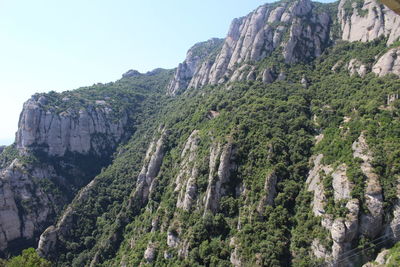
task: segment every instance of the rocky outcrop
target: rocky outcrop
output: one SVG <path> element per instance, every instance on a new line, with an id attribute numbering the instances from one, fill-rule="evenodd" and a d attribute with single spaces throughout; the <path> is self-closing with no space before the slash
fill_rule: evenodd
<path id="1" fill-rule="evenodd" d="M 282 2 L 277 5 L 263 5 L 245 17 L 233 20 L 222 48 L 216 56 L 205 61 L 201 64 L 197 64 L 200 60 L 194 60 L 190 52 L 185 62 L 179 66 L 175 76 L 170 85 L 169 91 L 173 92 L 180 88 L 198 88 L 208 84 L 218 84 L 230 81 L 253 80 L 260 76 L 266 83 L 271 81 L 272 76 L 270 72 L 256 73 L 252 68 L 245 70 L 245 64 L 262 60 L 279 48 L 283 51 L 282 55 L 287 63 L 295 63 L 301 61 L 307 61 L 319 56 L 330 42 L 329 35 L 331 20 L 327 13 L 315 11 L 313 2 L 306 0 L 299 0 L 292 2 Z"/>
<path id="2" fill-rule="evenodd" d="M 156 254 L 156 248 L 155 244 L 154 244 L 150 242 L 147 247 L 144 253 L 144 255 L 143 257 L 146 262 L 147 263 L 151 263 L 155 260 Z"/>
<path id="3" fill-rule="evenodd" d="M 381 77 L 386 75 L 389 74 L 394 74 L 398 76 L 400 76 L 400 47 L 395 48 L 391 49 L 378 59 L 378 60 L 374 65 L 372 69 L 372 71 Z"/>
<path id="4" fill-rule="evenodd" d="M 349 180 L 346 171 L 347 173 L 347 168 L 346 164 L 341 164 L 336 168 L 334 172 L 331 173 L 332 179 L 332 185 L 334 193 L 334 198 L 335 202 L 342 200 L 350 199 L 351 197 L 351 192 L 354 186 Z"/>
<path id="5" fill-rule="evenodd" d="M 15 159 L 9 166 L 1 170 L 0 175 L 0 251 L 9 248 L 10 242 L 19 239 L 25 242 L 30 242 L 53 221 L 55 216 L 66 202 L 66 199 L 59 198 L 55 197 L 52 193 L 45 190 L 39 185 L 44 179 L 57 179 L 54 169 L 50 166 L 40 167 L 33 167 L 30 169 L 20 163 L 19 159 Z"/>
<path id="6" fill-rule="evenodd" d="M 230 261 L 233 267 L 239 267 L 243 266 L 242 262 L 239 255 L 238 250 L 237 238 L 233 237 L 232 237 L 230 241 L 230 247 L 233 248 L 233 249 L 230 255 Z"/>
<path id="7" fill-rule="evenodd" d="M 147 150 L 142 169 L 136 181 L 136 185 L 128 202 L 128 209 L 140 208 L 147 202 L 150 192 L 151 185 L 157 176 L 164 156 L 164 149 L 165 129 L 160 127 L 157 134 L 158 136 L 150 144 Z M 37 249 L 38 253 L 44 257 L 51 257 L 52 252 L 57 249 L 59 241 L 64 239 L 74 227 L 74 218 L 76 215 L 73 207 L 74 203 L 81 203 L 85 201 L 94 187 L 96 186 L 97 180 L 95 179 L 81 190 L 75 198 L 71 205 L 66 209 L 58 222 L 55 226 L 51 226 L 41 235 L 39 244 Z M 96 252 L 97 256 L 93 257 L 92 264 L 94 267 L 97 263 L 99 258 L 99 251 Z M 125 221 L 125 214 L 118 214 L 118 220 Z"/>
<path id="8" fill-rule="evenodd" d="M 218 211 L 221 197 L 225 195 L 227 191 L 227 184 L 233 171 L 235 170 L 236 166 L 234 162 L 234 149 L 232 144 L 233 143 L 229 142 L 222 147 L 220 144 L 214 145 L 210 148 L 209 176 L 207 189 L 204 202 L 205 204 L 205 208 L 204 212 L 210 211 L 214 213 Z"/>
<path id="9" fill-rule="evenodd" d="M 148 148 L 142 168 L 140 173 L 137 178 L 135 190 L 131 197 L 129 206 L 141 206 L 147 202 L 151 190 L 149 189 L 154 188 L 153 183 L 159 172 L 164 156 L 165 129 L 161 128 L 160 127 L 159 132 L 160 135 L 158 139 L 152 141 Z"/>
<path id="10" fill-rule="evenodd" d="M 128 119 L 126 114 L 117 121 L 114 120 L 113 111 L 109 105 L 104 101 L 90 106 L 82 107 L 78 110 L 74 109 L 68 109 L 62 112 L 57 111 L 57 106 L 49 106 L 48 99 L 44 96 L 34 96 L 24 104 L 23 110 L 20 116 L 18 131 L 16 135 L 16 143 L 17 147 L 20 151 L 25 152 L 30 149 L 39 149 L 46 152 L 49 156 L 63 156 L 68 151 L 83 154 L 87 154 L 91 152 L 98 155 L 102 155 L 108 148 L 114 148 L 121 139 L 125 133 L 124 129 Z"/>
<path id="11" fill-rule="evenodd" d="M 278 183 L 278 178 L 275 172 L 271 172 L 271 173 L 267 175 L 264 186 L 264 194 L 261 199 L 258 206 L 257 210 L 261 215 L 264 211 L 266 206 L 268 205 L 272 206 L 274 202 L 274 198 L 275 198 L 277 192 L 276 187 L 277 181 Z"/>
<path id="12" fill-rule="evenodd" d="M 187 141 L 181 154 L 182 161 L 180 165 L 180 170 L 176 178 L 175 183 L 175 192 L 179 192 L 179 194 L 176 206 L 185 210 L 190 210 L 193 203 L 197 196 L 197 186 L 196 181 L 198 174 L 198 168 L 195 161 L 197 157 L 197 150 L 199 141 L 200 141 L 197 130 L 195 130 L 189 137 Z"/>
<path id="13" fill-rule="evenodd" d="M 338 20 L 341 27 L 343 40 L 352 41 L 361 41 L 365 42 L 374 40 L 382 36 L 388 37 L 387 45 L 391 44 L 397 40 L 400 36 L 400 19 L 395 13 L 375 0 L 363 1 L 341 0 L 338 9 Z"/>
<path id="14" fill-rule="evenodd" d="M 390 260 L 390 255 L 389 257 L 390 251 L 386 249 L 384 249 L 378 254 L 376 258 L 373 262 L 369 262 L 363 265 L 363 267 L 381 267 L 388 266 L 388 264 Z"/>
<path id="15" fill-rule="evenodd" d="M 382 190 L 379 179 L 378 175 L 374 172 L 371 164 L 373 159 L 373 156 L 369 148 L 365 138 L 364 134 L 361 134 L 357 141 L 354 142 L 352 146 L 353 152 L 353 157 L 362 159 L 361 168 L 362 172 L 367 178 L 365 192 L 365 204 L 368 210 L 368 214 L 362 214 L 360 218 L 360 232 L 368 237 L 373 238 L 379 234 L 382 229 L 383 215 L 383 199 Z"/>
<path id="16" fill-rule="evenodd" d="M 324 191 L 323 184 L 320 175 L 321 173 L 328 174 L 332 172 L 332 168 L 329 166 L 324 166 L 322 163 L 323 155 L 319 153 L 313 160 L 313 167 L 310 171 L 308 175 L 306 183 L 307 185 L 307 190 L 314 193 L 313 201 L 312 202 L 312 206 L 313 212 L 315 216 L 323 216 L 325 213 L 325 208 L 324 208 L 326 201 L 326 197 Z"/>
<path id="17" fill-rule="evenodd" d="M 351 191 L 353 186 L 346 175 L 347 166 L 343 163 L 334 169 L 330 166 L 326 166 L 322 164 L 323 155 L 321 154 L 314 157 L 314 166 L 310 171 L 306 183 L 308 186 L 308 190 L 314 193 L 312 204 L 314 215 L 321 218 L 321 225 L 325 228 L 330 231 L 333 244 L 330 253 L 321 243 L 318 239 L 313 240 L 311 248 L 315 257 L 326 260 L 334 264 L 340 260 L 342 265 L 339 266 L 346 266 L 347 262 L 342 262 L 341 258 L 344 253 L 351 249 L 351 241 L 357 236 L 359 223 L 358 219 L 359 211 L 359 201 L 356 199 L 351 199 Z M 345 217 L 334 218 L 333 215 L 327 213 L 325 207 L 327 200 L 321 175 L 332 175 L 332 184 L 335 204 L 346 200 L 346 207 L 348 211 Z"/>
<path id="18" fill-rule="evenodd" d="M 168 87 L 167 94 L 172 95 L 176 95 L 183 89 L 187 88 L 197 70 L 201 67 L 203 67 L 202 63 L 203 63 L 207 60 L 214 60 L 210 57 L 220 49 L 224 39 L 213 38 L 205 42 L 199 43 L 194 45 L 187 53 L 185 61 L 179 65 L 177 69 L 174 77 L 171 81 Z"/>
<path id="19" fill-rule="evenodd" d="M 367 66 L 360 61 L 356 59 L 351 59 L 348 65 L 348 70 L 351 76 L 358 74 L 360 77 L 364 77 L 367 73 L 368 69 Z"/>

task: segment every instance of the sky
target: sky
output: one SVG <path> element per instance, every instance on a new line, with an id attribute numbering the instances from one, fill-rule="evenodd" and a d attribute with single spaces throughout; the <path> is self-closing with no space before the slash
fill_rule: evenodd
<path id="1" fill-rule="evenodd" d="M 123 73 L 130 69 L 135 69 L 144 72 L 160 67 L 165 68 L 173 68 L 183 61 L 187 51 L 193 44 L 215 37 L 225 37 L 232 19 L 247 14 L 260 5 L 265 4 L 266 0 L 112 0 L 0 0 L 0 145 L 12 144 L 17 129 L 18 119 L 24 102 L 37 92 L 60 91 L 70 90 L 100 82 L 105 83 L 119 79 Z"/>

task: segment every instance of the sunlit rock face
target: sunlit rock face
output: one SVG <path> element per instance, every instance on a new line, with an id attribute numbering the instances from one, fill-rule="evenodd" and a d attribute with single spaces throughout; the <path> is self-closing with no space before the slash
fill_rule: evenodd
<path id="1" fill-rule="evenodd" d="M 63 156 L 68 151 L 83 154 L 87 154 L 91 151 L 100 156 L 106 147 L 114 147 L 121 139 L 124 133 L 124 128 L 127 122 L 127 114 L 117 121 L 113 120 L 113 110 L 103 102 L 96 102 L 96 105 L 75 110 L 71 109 L 58 113 L 54 107 L 46 108 L 47 100 L 45 96 L 36 97 L 34 96 L 25 103 L 20 117 L 18 131 L 16 135 L 16 141 L 17 147 L 20 151 L 24 151 L 30 148 L 41 149 L 51 156 Z"/>
<path id="2" fill-rule="evenodd" d="M 255 72 L 250 66 L 246 67 L 246 63 L 260 61 L 272 54 L 277 48 L 282 48 L 282 56 L 287 64 L 311 60 L 320 55 L 329 44 L 329 39 L 331 19 L 327 13 L 316 11 L 313 2 L 306 0 L 302 0 L 289 3 L 282 3 L 271 5 L 263 5 L 245 17 L 234 19 L 222 46 L 216 54 L 200 63 L 199 57 L 193 57 L 193 53 L 189 50 L 187 59 L 178 68 L 174 78 L 171 82 L 169 88 L 169 94 L 174 95 L 179 91 L 189 88 L 199 88 L 209 84 L 218 84 L 230 81 L 254 80 L 258 77 L 267 83 L 273 81 L 271 71 Z M 207 58 L 203 54 L 200 58 Z M 198 45 L 207 45 L 206 42 Z"/>

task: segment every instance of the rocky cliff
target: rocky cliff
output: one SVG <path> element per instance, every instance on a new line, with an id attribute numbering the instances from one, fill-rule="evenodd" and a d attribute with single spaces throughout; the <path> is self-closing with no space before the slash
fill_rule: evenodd
<path id="1" fill-rule="evenodd" d="M 93 105 L 80 108 L 79 110 L 71 109 L 56 111 L 57 107 L 46 107 L 48 101 L 45 96 L 36 96 L 27 101 L 24 105 L 20 118 L 18 130 L 16 136 L 16 143 L 18 150 L 23 151 L 32 148 L 39 148 L 51 156 L 64 156 L 66 152 L 72 152 L 82 154 L 87 154 L 91 152 L 98 155 L 104 152 L 108 148 L 114 148 L 123 136 L 128 117 L 126 113 L 116 121 L 114 120 L 113 111 L 109 104 L 104 100 L 96 100 Z M 66 97 L 61 100 L 67 102 L 71 100 Z"/>
<path id="2" fill-rule="evenodd" d="M 342 39 L 348 41 L 362 41 L 364 42 L 371 41 L 382 36 L 388 37 L 387 44 L 389 45 L 396 41 L 400 36 L 400 19 L 395 13 L 375 0 L 367 1 L 363 1 L 341 0 L 338 9 L 338 18 L 342 32 Z"/>
<path id="3" fill-rule="evenodd" d="M 219 84 L 231 81 L 258 80 L 269 83 L 277 79 L 280 71 L 269 68 L 259 68 L 256 64 L 277 53 L 285 63 L 290 64 L 309 61 L 321 55 L 325 49 L 336 41 L 335 36 L 339 34 L 342 40 L 353 42 L 358 41 L 367 42 L 383 37 L 387 38 L 387 45 L 393 44 L 400 36 L 400 20 L 396 14 L 376 1 L 365 1 L 342 0 L 338 3 L 337 12 L 333 13 L 327 9 L 320 8 L 317 4 L 307 0 L 298 1 L 280 2 L 263 5 L 245 17 L 233 20 L 221 49 L 212 51 L 212 57 L 206 53 L 201 55 L 201 65 L 198 57 L 193 57 L 192 48 L 188 53 L 187 59 L 178 68 L 174 77 L 169 86 L 168 94 L 173 95 L 187 88 L 199 88 L 209 84 Z M 380 62 L 374 71 L 382 76 L 389 71 L 378 71 Z M 364 76 L 368 69 L 363 69 L 358 71 L 360 75 Z M 388 61 L 393 52 L 382 59 Z M 195 46 L 210 45 L 210 41 Z"/>
<path id="4" fill-rule="evenodd" d="M 143 74 L 131 69 L 117 82 L 80 89 L 60 94 L 54 93 L 36 95 L 25 103 L 15 145 L 4 149 L 0 157 L 0 248 L 5 254 L 23 244 L 35 245 L 40 255 L 52 261 L 55 266 L 182 266 L 359 266 L 376 258 L 378 262 L 389 262 L 379 252 L 400 240 L 399 139 L 400 119 L 398 93 L 400 89 L 396 17 L 374 1 L 343 1 L 326 5 L 305 0 L 265 4 L 247 16 L 234 20 L 225 40 L 211 39 L 190 49 L 185 60 L 174 72 L 158 70 Z M 199 88 L 209 84 L 215 86 L 184 92 L 188 88 Z"/>
<path id="5" fill-rule="evenodd" d="M 278 50 L 286 63 L 304 62 L 319 56 L 330 43 L 329 39 L 331 20 L 327 12 L 318 12 L 313 3 L 307 0 L 286 2 L 263 5 L 245 17 L 233 20 L 222 47 L 215 57 L 205 61 L 201 64 L 191 64 L 188 72 L 191 75 L 182 75 L 182 66 L 192 61 L 190 50 L 186 61 L 178 69 L 174 78 L 168 90 L 172 93 L 178 89 L 198 88 L 208 84 L 219 84 L 227 81 L 246 80 L 255 80 L 257 76 L 264 75 L 254 71 L 250 64 L 262 60 Z"/>
<path id="6" fill-rule="evenodd" d="M 12 253 L 28 246 L 34 246 L 40 234 L 50 225 L 55 223 L 62 210 L 74 197 L 81 187 L 85 186 L 106 166 L 111 162 L 111 157 L 117 146 L 132 133 L 132 126 L 138 123 L 135 112 L 145 99 L 147 94 L 141 94 L 139 98 L 137 93 L 143 90 L 150 92 L 156 88 L 148 89 L 147 80 L 157 81 L 157 77 L 165 75 L 166 70 L 158 69 L 146 74 L 126 75 L 121 82 L 106 85 L 98 84 L 95 89 L 91 88 L 61 93 L 36 94 L 24 103 L 18 126 L 15 144 L 5 148 L 0 160 L 0 196 L 2 200 L 0 204 L 0 253 Z M 83 199 L 85 194 L 83 190 L 79 195 Z M 113 94 L 118 94 L 119 99 L 113 98 Z M 64 220 L 69 217 L 67 210 Z M 126 85 L 133 86 L 125 89 Z M 119 89 L 114 91 L 113 86 Z M 92 186 L 91 182 L 88 187 Z"/>

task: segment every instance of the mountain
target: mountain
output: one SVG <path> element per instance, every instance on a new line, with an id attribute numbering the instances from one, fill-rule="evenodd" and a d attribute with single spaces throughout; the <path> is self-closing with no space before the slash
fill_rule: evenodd
<path id="1" fill-rule="evenodd" d="M 400 148 L 399 137 L 400 17 L 375 1 L 349 0 L 326 4 L 303 0 L 275 2 L 261 6 L 247 16 L 234 20 L 225 39 L 212 39 L 195 45 L 188 51 L 186 60 L 173 70 L 158 69 L 144 74 L 131 69 L 117 81 L 60 93 L 36 94 L 24 104 L 15 143 L 0 153 L 0 248 L 5 258 L 32 246 L 55 266 L 345 266 L 373 266 L 373 261 L 396 265 L 400 232 Z"/>

